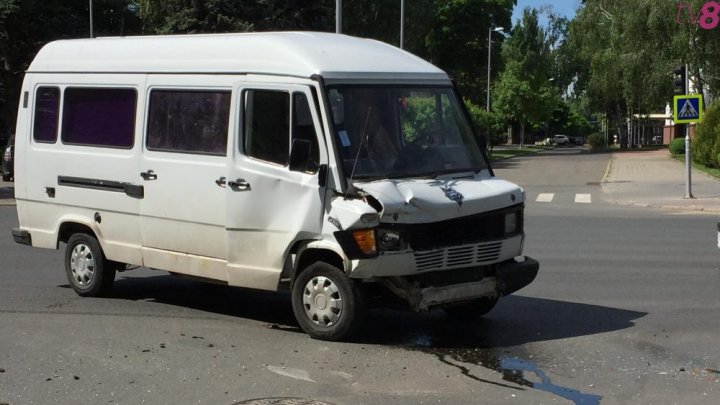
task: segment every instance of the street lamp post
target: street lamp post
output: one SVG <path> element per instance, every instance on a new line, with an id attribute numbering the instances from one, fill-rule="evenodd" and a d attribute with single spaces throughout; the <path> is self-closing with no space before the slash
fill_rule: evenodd
<path id="1" fill-rule="evenodd" d="M 490 112 L 490 97 L 491 75 L 491 55 L 492 33 L 495 32 L 501 32 L 505 29 L 502 27 L 489 27 L 488 34 L 488 46 L 487 69 L 487 79 L 486 102 L 486 111 Z"/>
<path id="2" fill-rule="evenodd" d="M 342 34 L 342 0 L 336 0 L 336 33 L 340 34 L 341 32 Z"/>
<path id="3" fill-rule="evenodd" d="M 89 0 L 89 22 L 90 38 L 93 38 L 94 34 L 93 33 L 93 0 Z"/>

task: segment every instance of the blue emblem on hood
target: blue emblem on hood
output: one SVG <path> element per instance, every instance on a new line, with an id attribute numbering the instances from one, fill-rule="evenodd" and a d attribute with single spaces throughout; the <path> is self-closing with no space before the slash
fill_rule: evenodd
<path id="1" fill-rule="evenodd" d="M 441 186 L 441 190 L 445 193 L 446 197 L 452 201 L 454 201 L 460 206 L 462 206 L 463 198 L 464 198 L 462 194 L 457 191 L 450 186 L 445 187 Z"/>

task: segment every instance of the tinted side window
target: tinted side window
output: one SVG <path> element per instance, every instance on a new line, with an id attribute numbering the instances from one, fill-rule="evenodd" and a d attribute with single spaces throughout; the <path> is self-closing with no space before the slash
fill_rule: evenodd
<path id="1" fill-rule="evenodd" d="M 57 135 L 59 112 L 60 90 L 56 87 L 39 87 L 36 92 L 35 111 L 34 115 L 33 136 L 34 140 L 38 142 L 45 142 L 54 143 L 57 139 Z"/>
<path id="2" fill-rule="evenodd" d="M 134 89 L 107 88 L 66 88 L 64 94 L 62 133 L 61 138 L 63 143 L 124 148 L 129 148 L 133 147 L 137 95 Z"/>
<path id="3" fill-rule="evenodd" d="M 244 146 L 246 155 L 259 159 L 283 165 L 288 164 L 290 136 L 290 110 L 289 106 L 290 100 L 290 95 L 284 92 L 260 90 L 247 90 L 245 94 L 245 108 L 244 112 L 245 134 Z"/>
<path id="4" fill-rule="evenodd" d="M 225 156 L 228 134 L 230 103 L 230 91 L 189 91 L 167 90 L 152 90 L 150 97 L 150 102 L 146 144 L 149 150 L 155 150 L 186 153 L 194 153 Z"/>

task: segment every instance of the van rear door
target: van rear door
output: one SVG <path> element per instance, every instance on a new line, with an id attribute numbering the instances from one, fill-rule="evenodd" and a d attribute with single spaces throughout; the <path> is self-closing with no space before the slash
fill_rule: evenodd
<path id="1" fill-rule="evenodd" d="M 318 114 L 310 86 L 244 83 L 235 92 L 238 100 L 236 137 L 232 153 L 234 157 L 228 170 L 226 191 L 228 260 L 228 275 L 230 284 L 254 288 L 273 290 L 277 288 L 285 257 L 295 241 L 320 239 L 326 189 L 319 180 L 320 165 L 327 165 L 327 150 L 320 134 L 322 133 Z"/>

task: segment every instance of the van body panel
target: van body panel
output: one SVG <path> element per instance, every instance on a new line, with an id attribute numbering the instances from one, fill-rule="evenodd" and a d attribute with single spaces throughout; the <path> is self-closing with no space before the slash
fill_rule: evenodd
<path id="1" fill-rule="evenodd" d="M 25 87 L 29 93 L 28 112 L 22 119 L 25 137 L 17 137 L 25 163 L 18 166 L 22 191 L 18 193 L 18 211 L 30 213 L 20 225 L 31 231 L 34 246 L 57 248 L 58 229 L 63 222 L 74 222 L 88 226 L 102 236 L 101 243 L 107 254 L 129 263 L 141 264 L 139 218 L 140 200 L 126 192 L 124 185 L 140 186 L 137 176 L 139 167 L 142 112 L 138 109 L 129 112 L 135 116 L 129 148 L 103 147 L 71 143 L 65 140 L 65 128 L 74 128 L 69 119 L 79 120 L 91 111 L 92 107 L 84 108 L 86 101 L 79 100 L 77 109 L 85 108 L 86 112 L 78 111 L 76 116 L 69 114 L 64 108 L 57 112 L 57 131 L 54 141 L 39 141 L 34 138 L 34 118 L 37 112 L 37 93 L 44 88 L 58 88 L 60 100 L 64 100 L 68 90 L 91 90 L 116 89 L 132 91 L 138 105 L 144 94 L 145 75 L 108 75 L 94 76 L 72 75 L 60 78 L 55 75 L 27 75 Z"/>
<path id="2" fill-rule="evenodd" d="M 459 213 L 469 215 L 496 210 L 524 202 L 522 189 L 513 183 L 481 175 L 470 178 L 448 179 L 415 179 L 383 180 L 370 183 L 355 183 L 356 187 L 377 198 L 385 206 L 382 214 L 384 222 L 413 223 L 435 222 L 457 217 Z"/>
<path id="3" fill-rule="evenodd" d="M 81 39 L 55 41 L 44 46 L 29 67 L 28 72 L 70 72 L 85 73 L 89 72 L 180 73 L 211 73 L 215 74 L 238 73 L 253 73 L 306 78 L 317 74 L 329 79 L 378 79 L 447 80 L 447 75 L 443 71 L 414 55 L 378 41 L 322 32 L 277 32 L 269 33 L 214 34 Z"/>
<path id="4" fill-rule="evenodd" d="M 225 190 L 227 213 L 226 220 L 228 255 L 228 278 L 231 285 L 276 290 L 289 250 L 297 241 L 321 239 L 323 213 L 327 192 L 326 188 L 320 186 L 319 174 L 291 171 L 286 163 L 268 161 L 253 155 L 245 143 L 248 129 L 253 124 L 244 120 L 267 119 L 258 115 L 265 113 L 260 106 L 253 103 L 253 96 L 261 92 L 283 98 L 302 94 L 311 103 L 313 98 L 308 85 L 252 82 L 249 77 L 247 82 L 240 83 L 236 91 L 236 116 L 240 122 L 235 129 L 233 159 L 227 175 L 228 185 Z M 328 154 L 316 108 L 310 108 L 312 135 L 318 148 L 318 165 L 328 165 Z M 295 108 L 294 103 L 288 114 L 292 114 Z M 282 120 L 279 116 L 269 120 Z M 290 132 L 286 140 L 290 143 Z"/>
<path id="5" fill-rule="evenodd" d="M 190 144 L 201 140 L 187 139 L 188 144 L 167 144 L 167 140 L 153 141 L 154 148 L 149 147 L 148 136 L 165 136 L 167 131 L 174 130 L 175 137 L 183 137 L 178 132 L 187 131 L 188 138 L 203 134 L 213 130 L 215 123 L 204 117 L 187 124 L 181 122 L 154 131 L 155 122 L 150 119 L 175 120 L 184 120 L 177 114 L 184 113 L 193 118 L 198 114 L 207 113 L 207 109 L 216 108 L 210 99 L 202 100 L 207 95 L 226 94 L 229 101 L 233 82 L 237 79 L 232 76 L 193 75 L 189 76 L 167 75 L 149 75 L 147 83 L 146 120 L 143 130 L 146 134 L 142 148 L 140 171 L 136 174 L 146 189 L 141 204 L 143 246 L 152 249 L 152 262 L 156 261 L 161 251 L 167 252 L 170 264 L 176 260 L 176 252 L 222 260 L 228 260 L 225 238 L 225 188 L 219 180 L 227 174 L 227 142 L 211 154 L 204 152 L 190 152 L 181 150 L 209 146 Z M 150 111 L 153 107 L 152 95 L 157 94 L 178 95 L 176 99 L 166 100 L 171 104 L 188 103 L 176 109 L 156 112 L 163 117 L 150 117 Z M 222 120 L 227 132 L 231 124 L 228 103 L 226 112 L 227 116 L 210 118 Z M 180 96 L 189 94 L 200 96 L 184 101 Z M 205 129 L 186 128 L 187 125 L 204 125 Z M 140 173 L 150 173 L 154 175 L 143 180 Z M 194 105 L 198 101 L 204 101 L 210 105 Z M 214 141 L 210 138 L 201 142 Z M 159 267 L 169 270 L 173 267 Z"/>

